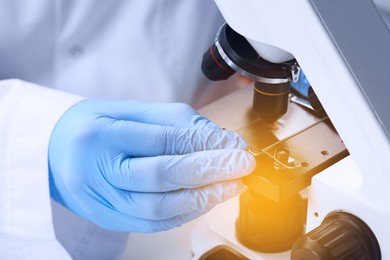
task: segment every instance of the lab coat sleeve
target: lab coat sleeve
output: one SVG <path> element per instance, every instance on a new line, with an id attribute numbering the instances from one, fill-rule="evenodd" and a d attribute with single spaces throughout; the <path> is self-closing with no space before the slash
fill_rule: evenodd
<path id="1" fill-rule="evenodd" d="M 82 98 L 18 80 L 5 80 L 0 82 L 0 259 L 70 259 L 69 255 L 56 240 L 52 222 L 52 217 L 48 179 L 48 147 L 51 133 L 56 123 L 63 113 Z"/>

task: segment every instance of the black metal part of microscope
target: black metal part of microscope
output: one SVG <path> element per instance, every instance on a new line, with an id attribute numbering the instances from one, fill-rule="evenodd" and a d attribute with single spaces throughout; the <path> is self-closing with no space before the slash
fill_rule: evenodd
<path id="1" fill-rule="evenodd" d="M 249 188 L 240 195 L 240 202 L 239 215 L 236 222 L 236 238 L 243 245 L 255 251 L 271 253 L 281 252 L 289 250 L 297 240 L 304 235 L 307 210 L 307 199 L 300 192 L 310 185 L 313 176 L 347 156 L 348 152 L 341 139 L 333 128 L 328 119 L 322 119 L 307 128 L 287 138 L 279 140 L 271 129 L 259 121 L 238 130 L 239 134 L 252 145 L 262 152 L 255 157 L 258 166 L 251 175 L 244 177 L 244 183 Z"/>
<path id="2" fill-rule="evenodd" d="M 349 213 L 338 211 L 330 213 L 323 221 L 322 224 L 297 240 L 291 251 L 291 259 L 294 260 L 308 259 L 319 260 L 323 259 L 330 260 L 346 259 L 351 260 L 358 260 L 362 259 L 379 260 L 381 259 L 381 253 L 379 244 L 374 234 L 367 224 L 357 217 Z"/>
<path id="3" fill-rule="evenodd" d="M 209 79 L 214 81 L 227 79 L 236 72 L 255 81 L 254 88 L 253 109 L 265 123 L 273 123 L 287 112 L 288 101 L 288 97 L 290 90 L 290 81 L 292 68 L 296 63 L 295 59 L 282 63 L 272 63 L 262 59 L 245 38 L 233 30 L 229 25 L 225 24 L 221 28 L 213 45 L 203 54 L 202 71 Z"/>

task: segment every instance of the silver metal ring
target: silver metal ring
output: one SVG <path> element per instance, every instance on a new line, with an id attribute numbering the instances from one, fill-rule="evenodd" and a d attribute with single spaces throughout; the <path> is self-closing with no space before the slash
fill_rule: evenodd
<path id="1" fill-rule="evenodd" d="M 288 82 L 291 80 L 288 78 L 267 78 L 255 75 L 242 69 L 233 62 L 224 51 L 218 40 L 215 43 L 215 44 L 219 53 L 225 62 L 233 69 L 237 72 L 244 76 L 259 82 L 271 84 L 279 84 Z"/>

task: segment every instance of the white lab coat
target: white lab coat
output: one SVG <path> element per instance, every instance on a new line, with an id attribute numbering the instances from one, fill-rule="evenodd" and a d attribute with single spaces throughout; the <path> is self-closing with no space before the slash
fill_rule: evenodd
<path id="1" fill-rule="evenodd" d="M 213 85 L 203 77 L 200 68 L 202 55 L 212 41 L 223 20 L 212 0 L 111 0 L 107 1 L 79 0 L 0 0 L 0 259 L 66 259 L 70 257 L 77 259 L 120 259 L 128 234 L 111 232 L 100 228 L 80 218 L 50 200 L 48 184 L 48 146 L 52 130 L 61 115 L 71 106 L 85 97 L 92 98 L 126 98 L 157 102 L 179 101 L 189 103 L 197 107 L 231 90 L 224 82 L 225 88 Z M 22 80 L 5 80 L 15 78 Z"/>

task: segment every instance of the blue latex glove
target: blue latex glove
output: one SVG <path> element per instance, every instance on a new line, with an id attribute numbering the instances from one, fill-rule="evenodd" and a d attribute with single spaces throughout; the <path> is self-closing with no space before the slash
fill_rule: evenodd
<path id="1" fill-rule="evenodd" d="M 128 101 L 90 101 L 86 100 L 77 104 L 64 114 L 57 124 L 52 134 L 49 150 L 50 186 L 51 196 L 70 210 L 104 228 L 119 231 L 150 232 L 165 230 L 181 225 L 207 212 L 217 204 L 237 195 L 243 188 L 241 181 L 237 179 L 253 171 L 255 164 L 254 158 L 244 150 L 247 143 L 235 133 L 223 130 L 185 104 L 150 104 Z"/>

